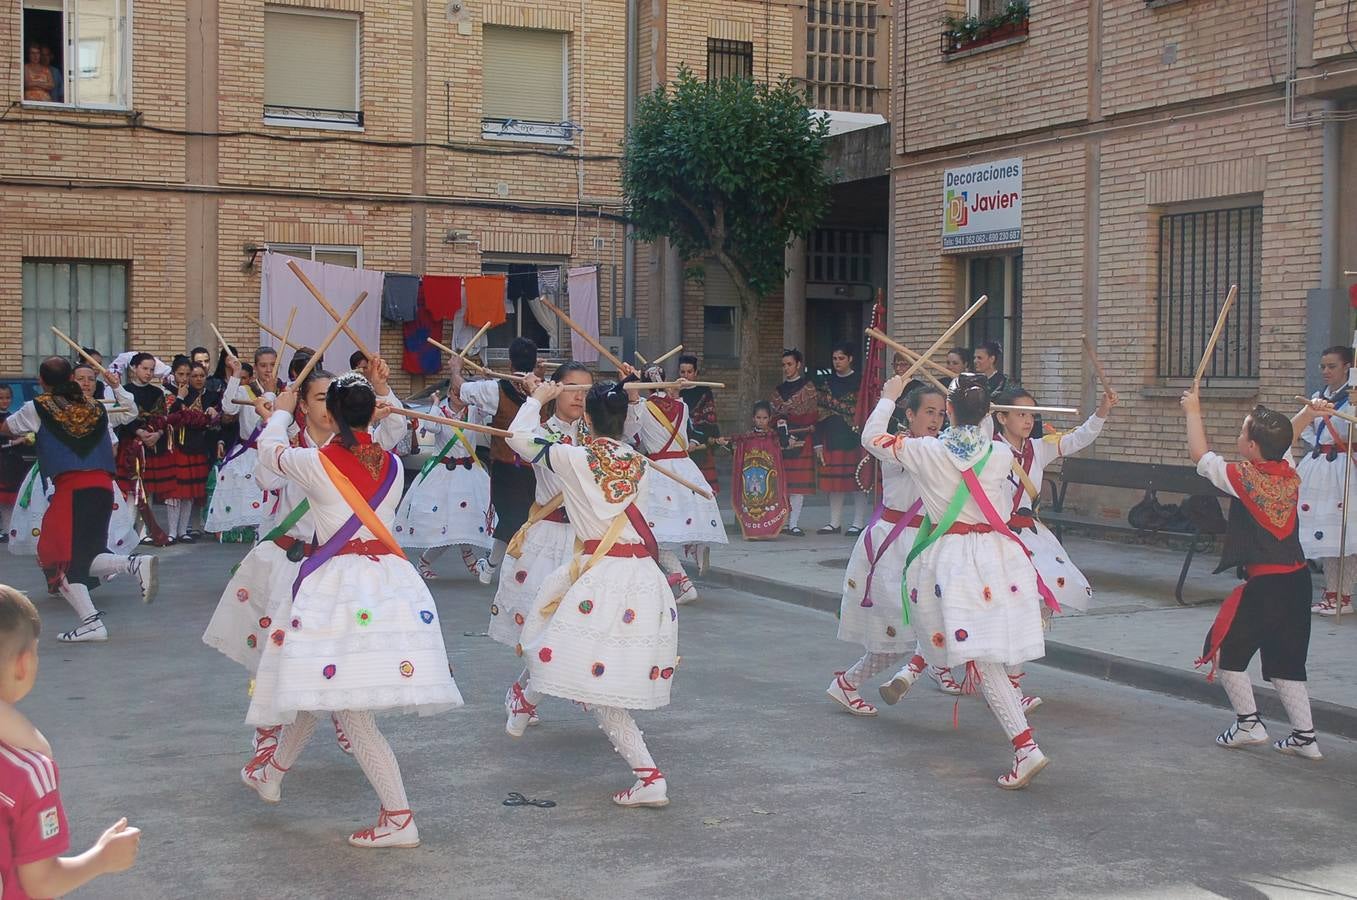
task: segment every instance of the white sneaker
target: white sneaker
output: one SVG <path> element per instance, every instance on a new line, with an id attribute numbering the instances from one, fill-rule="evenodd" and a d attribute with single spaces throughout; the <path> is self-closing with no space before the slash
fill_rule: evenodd
<path id="1" fill-rule="evenodd" d="M 1337 615 L 1339 611 L 1338 606 L 1340 605 L 1327 600 L 1326 603 L 1319 604 L 1317 608 L 1312 607 L 1312 610 L 1317 611 L 1320 616 L 1331 617 Z M 1352 598 L 1348 596 L 1341 597 L 1341 610 L 1344 616 L 1352 613 Z"/>
<path id="2" fill-rule="evenodd" d="M 633 771 L 637 773 L 638 779 L 632 787 L 613 794 L 613 802 L 619 806 L 633 808 L 660 808 L 668 805 L 667 782 L 659 769 L 653 768 L 634 768 Z"/>
<path id="3" fill-rule="evenodd" d="M 1216 742 L 1219 746 L 1229 749 L 1236 749 L 1249 746 L 1266 743 L 1269 737 L 1259 715 L 1255 713 L 1247 716 L 1236 716 L 1236 720 L 1224 731 L 1216 737 Z"/>
<path id="4" fill-rule="evenodd" d="M 1283 754 L 1297 756 L 1313 760 L 1319 760 L 1323 758 L 1317 744 L 1317 740 L 1314 730 L 1305 731 L 1294 730 L 1286 737 L 1273 743 L 1274 749 Z"/>
<path id="5" fill-rule="evenodd" d="M 74 629 L 58 635 L 58 641 L 64 643 L 93 642 L 104 642 L 108 640 L 108 634 L 106 628 L 102 622 L 102 612 L 97 612 L 83 621 Z"/>
<path id="6" fill-rule="evenodd" d="M 240 771 L 240 776 L 243 783 L 254 791 L 266 802 L 272 804 L 279 803 L 281 798 L 281 782 L 284 771 L 273 762 L 273 747 L 267 747 L 255 755 Z"/>
<path id="7" fill-rule="evenodd" d="M 693 602 L 698 601 L 698 592 L 689 578 L 684 578 L 678 583 L 679 593 L 676 599 L 677 605 L 682 605 Z"/>
<path id="8" fill-rule="evenodd" d="M 129 559 L 130 571 L 136 579 L 139 585 L 143 602 L 148 604 L 154 600 L 158 592 L 158 572 L 159 558 L 153 555 L 141 554 L 134 554 Z"/>
<path id="9" fill-rule="evenodd" d="M 505 730 L 508 735 L 514 738 L 521 738 L 536 717 L 536 706 L 527 701 L 520 683 L 516 681 L 505 695 L 505 706 L 507 717 Z"/>
<path id="10" fill-rule="evenodd" d="M 483 585 L 491 585 L 498 567 L 490 563 L 489 558 L 481 558 L 476 561 L 475 566 L 478 579 Z"/>
<path id="11" fill-rule="evenodd" d="M 1045 756 L 1035 742 L 1030 739 L 1015 750 L 1015 761 L 1012 769 L 998 778 L 997 782 L 1000 787 L 1007 790 L 1017 790 L 1025 788 L 1049 763 L 1049 759 Z"/>
<path id="12" fill-rule="evenodd" d="M 961 696 L 963 687 L 952 678 L 951 668 L 936 666 L 928 666 L 927 673 L 930 679 L 934 681 L 940 691 L 948 696 Z"/>
<path id="13" fill-rule="evenodd" d="M 861 698 L 856 687 L 846 680 L 844 672 L 837 672 L 826 693 L 852 715 L 863 717 L 874 717 L 878 715 L 876 707 Z"/>
<path id="14" fill-rule="evenodd" d="M 879 686 L 878 691 L 883 701 L 888 705 L 895 705 L 903 697 L 922 674 L 922 670 L 908 664 L 902 668 L 887 682 Z"/>
<path id="15" fill-rule="evenodd" d="M 376 825 L 351 834 L 347 840 L 350 845 L 362 848 L 412 848 L 420 846 L 420 838 L 410 810 L 389 811 L 383 808 Z"/>
<path id="16" fill-rule="evenodd" d="M 352 756 L 353 754 L 352 744 L 345 733 L 336 715 L 332 713 L 331 718 L 339 748 L 347 755 Z"/>

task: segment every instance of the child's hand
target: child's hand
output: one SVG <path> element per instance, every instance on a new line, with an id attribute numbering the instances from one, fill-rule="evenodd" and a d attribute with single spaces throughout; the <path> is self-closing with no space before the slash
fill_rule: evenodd
<path id="1" fill-rule="evenodd" d="M 295 385 L 291 385 L 279 393 L 272 405 L 273 411 L 281 411 L 291 414 L 295 412 L 298 396 Z M 261 413 L 261 418 L 268 419 L 268 414 Z M 258 399 L 256 402 L 256 409 L 260 408 Z"/>
<path id="2" fill-rule="evenodd" d="M 882 399 L 887 399 L 893 402 L 898 400 L 903 394 L 906 383 L 901 376 L 897 375 L 889 379 L 883 384 L 882 391 Z"/>
<path id="3" fill-rule="evenodd" d="M 105 873 L 123 872 L 131 868 L 135 861 L 138 853 L 141 834 L 140 829 L 128 826 L 126 817 L 116 822 L 103 833 L 95 844 L 95 850 Z"/>
<path id="4" fill-rule="evenodd" d="M 1194 388 L 1185 391 L 1180 400 L 1180 404 L 1186 414 L 1193 415 L 1200 415 L 1200 398 L 1197 390 Z"/>
<path id="5" fill-rule="evenodd" d="M 1320 398 L 1316 398 L 1309 401 L 1308 406 L 1308 411 L 1314 416 L 1328 417 L 1334 410 L 1333 404 L 1329 401 Z"/>
<path id="6" fill-rule="evenodd" d="M 1107 418 L 1112 408 L 1119 403 L 1119 396 L 1115 391 L 1105 390 L 1102 395 L 1097 412 L 1100 418 Z"/>

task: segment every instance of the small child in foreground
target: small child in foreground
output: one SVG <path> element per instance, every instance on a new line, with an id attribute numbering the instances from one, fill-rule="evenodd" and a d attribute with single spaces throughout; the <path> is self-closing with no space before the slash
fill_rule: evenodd
<path id="1" fill-rule="evenodd" d="M 29 693 L 37 678 L 40 619 L 36 608 L 22 592 L 0 583 L 0 827 L 5 834 L 0 843 L 0 877 L 4 900 L 58 897 L 78 889 L 99 876 L 128 870 L 134 863 L 139 849 L 140 829 L 129 827 L 124 817 L 107 829 L 90 849 L 75 857 L 59 856 L 69 849 L 69 831 L 59 791 L 59 773 L 44 739 L 11 707 Z M 27 739 L 17 744 L 12 738 L 30 732 Z"/>
<path id="2" fill-rule="evenodd" d="M 1208 634 L 1204 651 L 1197 663 L 1218 665 L 1220 678 L 1237 718 L 1215 741 L 1223 748 L 1234 749 L 1267 742 L 1269 737 L 1259 715 L 1247 668 L 1256 652 L 1261 654 L 1263 680 L 1271 682 L 1290 719 L 1292 733 L 1272 744 L 1278 752 L 1314 760 L 1322 758 L 1317 742 L 1306 684 L 1306 665 L 1310 632 L 1311 577 L 1299 539 L 1297 507 L 1300 483 L 1290 451 L 1293 440 L 1292 423 L 1286 416 L 1258 404 L 1244 419 L 1235 445 L 1242 462 L 1230 463 L 1209 448 L 1201 415 L 1199 394 L 1193 389 L 1182 394 L 1189 453 L 1199 473 L 1232 498 L 1218 573 L 1242 567 L 1246 580 L 1228 596 Z M 1316 415 L 1332 407 L 1323 401 L 1312 402 Z"/>

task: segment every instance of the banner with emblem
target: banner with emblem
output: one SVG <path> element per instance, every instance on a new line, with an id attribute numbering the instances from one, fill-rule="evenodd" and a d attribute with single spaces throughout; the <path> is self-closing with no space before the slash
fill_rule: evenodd
<path id="1" fill-rule="evenodd" d="M 790 512 L 782 463 L 781 449 L 776 434 L 755 432 L 731 438 L 731 443 L 734 450 L 732 495 L 736 517 L 745 540 L 771 540 L 778 536 Z"/>

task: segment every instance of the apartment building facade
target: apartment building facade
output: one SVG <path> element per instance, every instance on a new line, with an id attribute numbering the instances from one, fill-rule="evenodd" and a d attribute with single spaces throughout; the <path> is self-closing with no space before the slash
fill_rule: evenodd
<path id="1" fill-rule="evenodd" d="M 999 340 L 1006 353 L 1005 365 L 1046 404 L 1091 407 L 1096 386 L 1080 338 L 1089 335 L 1123 400 L 1092 453 L 1111 460 L 1185 462 L 1178 397 L 1191 378 L 1230 284 L 1239 284 L 1239 298 L 1203 386 L 1212 441 L 1229 448 L 1243 416 L 1256 402 L 1291 408 L 1294 395 L 1312 386 L 1320 348 L 1351 341 L 1346 270 L 1357 269 L 1357 127 L 1350 123 L 1357 51 L 1342 35 L 1342 5 L 1320 0 L 1081 0 L 1064 4 L 931 1 L 901 7 L 896 34 L 899 62 L 893 119 L 894 330 L 913 344 L 927 344 L 976 296 L 991 298 L 957 343 Z"/>

